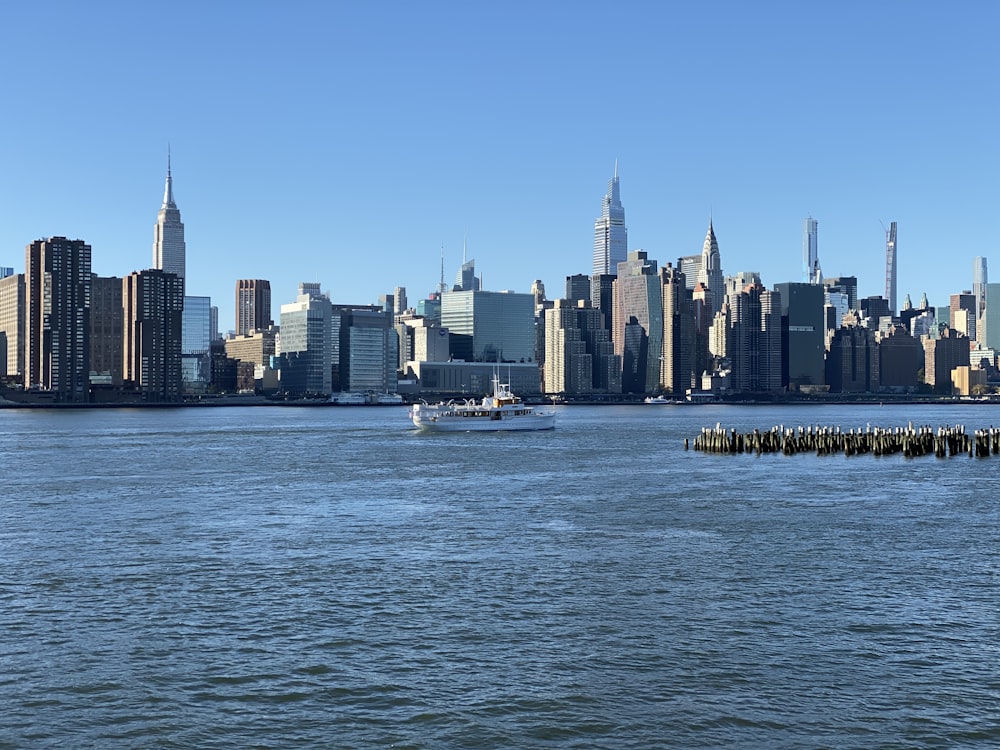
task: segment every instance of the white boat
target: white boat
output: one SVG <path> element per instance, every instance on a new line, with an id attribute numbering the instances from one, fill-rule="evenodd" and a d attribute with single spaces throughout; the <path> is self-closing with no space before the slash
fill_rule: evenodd
<path id="1" fill-rule="evenodd" d="M 553 429 L 555 425 L 555 410 L 525 405 L 520 398 L 512 393 L 508 384 L 501 383 L 498 375 L 494 374 L 492 381 L 493 393 L 480 400 L 451 401 L 434 404 L 422 403 L 413 405 L 408 413 L 416 427 L 429 431 L 481 431 L 542 430 Z"/>
<path id="2" fill-rule="evenodd" d="M 670 405 L 678 403 L 678 402 L 661 395 L 656 396 L 651 396 L 644 399 L 644 403 L 649 404 L 663 404 Z"/>

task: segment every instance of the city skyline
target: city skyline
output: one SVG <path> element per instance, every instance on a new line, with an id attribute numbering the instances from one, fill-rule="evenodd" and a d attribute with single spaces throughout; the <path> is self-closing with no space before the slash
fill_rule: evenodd
<path id="1" fill-rule="evenodd" d="M 147 80 L 161 74 L 163 54 L 145 41 L 154 10 L 141 8 L 13 7 L 0 37 L 2 53 L 14 75 L 5 97 L 9 112 L 40 115 L 8 118 L 0 148 L 0 265 L 18 267 L 26 244 L 49 235 L 79 238 L 92 247 L 95 273 L 122 276 L 149 264 L 149 223 L 158 206 L 167 143 L 186 226 L 188 294 L 212 296 L 225 331 L 234 327 L 230 301 L 237 278 L 270 279 L 276 306 L 293 299 L 299 282 L 319 282 L 336 300 L 368 304 L 400 285 L 416 300 L 436 289 L 443 246 L 448 279 L 459 266 L 465 237 L 486 289 L 528 290 L 537 277 L 555 297 L 567 277 L 590 269 L 595 209 L 617 160 L 631 246 L 663 264 L 699 252 L 710 217 L 719 238 L 725 274 L 758 271 L 766 286 L 801 278 L 801 221 L 809 215 L 823 223 L 823 273 L 859 278 L 859 297 L 884 293 L 884 222 L 899 223 L 898 293 L 944 305 L 951 294 L 971 288 L 973 258 L 989 256 L 1000 243 L 994 224 L 979 221 L 973 244 L 962 231 L 971 218 L 995 212 L 997 105 L 989 99 L 992 23 L 1000 11 L 989 5 L 963 5 L 943 16 L 932 6 L 909 2 L 808 9 L 779 2 L 751 8 L 724 3 L 707 10 L 634 4 L 617 11 L 628 35 L 609 60 L 588 44 L 589 9 L 532 8 L 533 24 L 524 28 L 518 3 L 500 11 L 449 5 L 325 9 L 299 5 L 283 11 L 250 2 L 239 15 L 181 2 L 172 8 L 171 35 L 187 53 L 170 58 L 169 107 L 150 101 Z M 52 41 L 44 58 L 32 54 L 28 41 L 42 34 Z M 594 91 L 611 100 L 607 115 L 595 117 Z M 712 29 L 713 55 L 701 54 L 705 28 Z M 86 55 L 71 54 L 80 38 L 88 39 Z M 800 34 L 805 27 L 823 28 L 823 35 Z M 343 32 L 328 45 L 327 29 Z M 977 117 L 959 117 L 974 103 Z M 71 112 L 69 120 L 45 113 Z"/>

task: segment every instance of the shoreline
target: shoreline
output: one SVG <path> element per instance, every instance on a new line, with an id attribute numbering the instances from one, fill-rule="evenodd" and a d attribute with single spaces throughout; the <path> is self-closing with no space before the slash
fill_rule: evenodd
<path id="1" fill-rule="evenodd" d="M 1000 397 L 917 396 L 909 394 L 904 396 L 869 396 L 852 398 L 834 397 L 823 398 L 767 397 L 722 399 L 718 401 L 701 403 L 676 402 L 668 404 L 649 404 L 637 399 L 578 399 L 553 402 L 546 399 L 524 399 L 532 405 L 579 406 L 632 406 L 652 409 L 695 408 L 710 406 L 846 406 L 868 405 L 881 407 L 887 405 L 983 405 L 1000 404 Z M 401 404 L 342 404 L 328 400 L 308 399 L 272 399 L 260 396 L 223 396 L 176 402 L 144 402 L 110 401 L 91 403 L 59 403 L 49 400 L 11 400 L 0 396 L 0 409 L 50 410 L 73 409 L 171 409 L 194 408 L 272 407 L 322 408 L 326 407 L 349 408 L 373 407 L 382 408 L 409 406 L 421 400 L 407 401 Z M 442 396 L 428 401 L 449 400 Z"/>

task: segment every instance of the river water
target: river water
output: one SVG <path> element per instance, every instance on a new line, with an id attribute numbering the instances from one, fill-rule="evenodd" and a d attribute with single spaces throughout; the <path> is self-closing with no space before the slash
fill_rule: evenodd
<path id="1" fill-rule="evenodd" d="M 682 440 L 717 422 L 740 429 L 819 424 L 843 427 L 965 424 L 970 428 L 1000 424 L 1000 413 L 988 405 L 764 407 L 702 406 L 560 407 L 556 431 L 424 435 L 409 429 L 405 407 L 0 410 L 0 747 L 286 748 L 943 748 L 1000 746 L 1000 458 L 715 456 L 685 451 Z"/>

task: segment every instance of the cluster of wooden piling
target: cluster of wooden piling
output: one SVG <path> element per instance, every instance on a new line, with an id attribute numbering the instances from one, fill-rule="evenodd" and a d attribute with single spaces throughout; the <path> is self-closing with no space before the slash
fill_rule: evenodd
<path id="1" fill-rule="evenodd" d="M 985 457 L 1000 453 L 1000 428 L 991 427 L 975 430 L 970 436 L 963 425 L 939 427 L 936 431 L 930 426 L 913 427 L 912 423 L 905 427 L 886 428 L 867 426 L 842 432 L 841 427 L 815 426 L 786 428 L 782 425 L 763 431 L 756 429 L 751 432 L 743 433 L 717 425 L 713 428 L 704 428 L 694 440 L 694 450 L 719 454 L 767 453 L 828 455 L 841 452 L 848 456 L 869 454 L 877 456 L 900 454 L 907 458 L 931 455 L 941 458 L 963 455 Z M 685 439 L 685 449 L 690 443 Z"/>

